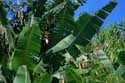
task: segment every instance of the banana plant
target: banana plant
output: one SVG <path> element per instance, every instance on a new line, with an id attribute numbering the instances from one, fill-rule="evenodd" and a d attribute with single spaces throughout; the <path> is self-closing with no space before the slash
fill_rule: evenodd
<path id="1" fill-rule="evenodd" d="M 100 27 L 103 23 L 104 22 L 100 19 L 106 19 L 106 18 L 109 14 L 106 12 L 111 12 L 116 5 L 118 3 L 112 2 L 111 2 L 100 10 L 93 16 L 86 13 L 82 14 L 79 18 L 79 19 L 75 21 L 73 17 L 74 11 L 75 10 L 80 6 L 76 3 L 72 3 L 68 0 L 63 1 L 61 0 L 55 1 L 52 5 L 48 4 L 48 0 L 44 0 L 42 1 L 37 1 L 33 2 L 29 16 L 28 22 L 23 26 L 21 31 L 18 35 L 14 35 L 15 33 L 9 29 L 8 34 L 9 42 L 10 46 L 15 50 L 12 53 L 12 54 L 9 66 L 9 71 L 14 71 L 11 77 L 15 77 L 14 79 L 12 78 L 10 82 L 17 83 L 51 83 L 49 82 L 55 83 L 61 81 L 59 82 L 74 83 L 72 82 L 78 83 L 82 83 L 86 82 L 82 76 L 80 71 L 77 68 L 76 57 L 80 56 L 81 54 L 81 50 L 80 52 L 78 46 L 85 47 L 91 40 L 94 35 L 98 32 Z M 93 75 L 98 72 L 93 71 L 92 76 Z M 2 47 L 1 40 L 0 38 L 0 47 Z M 76 1 L 82 3 L 84 3 L 79 0 Z M 3 5 L 0 4 L 1 9 Z M 6 24 L 1 20 L 3 23 L 1 24 Z M 47 50 L 42 50 L 40 49 L 45 49 Z M 30 77 L 32 78 L 34 79 L 30 79 Z M 64 61 L 67 60 L 67 62 Z M 96 75 L 99 76 L 99 74 Z M 97 82 L 99 81 L 94 81 Z"/>
<path id="2" fill-rule="evenodd" d="M 59 37 L 59 38 L 63 39 L 59 41 L 56 45 L 51 48 L 46 52 L 47 54 L 47 60 L 46 58 L 44 59 L 47 63 L 48 57 L 49 55 L 49 59 L 53 59 L 51 55 L 51 53 L 57 53 L 57 55 L 61 52 L 65 52 L 65 50 L 69 50 L 68 51 L 73 57 L 74 58 L 76 59 L 76 57 L 80 56 L 80 52 L 76 46 L 77 45 L 79 45 L 83 47 L 87 45 L 90 41 L 92 37 L 93 37 L 95 33 L 99 31 L 99 28 L 102 24 L 103 23 L 101 19 L 99 19 L 99 17 L 101 18 L 102 12 L 100 12 L 100 11 L 95 14 L 95 16 L 90 16 L 90 15 L 85 13 L 81 15 L 77 21 L 74 21 L 71 15 L 73 15 L 73 13 L 71 10 L 70 12 L 65 10 L 64 16 L 65 14 L 69 16 L 68 17 L 72 19 L 69 20 L 64 17 L 64 20 L 60 20 L 62 25 L 62 21 L 64 24 L 64 25 L 60 27 L 60 25 L 57 26 L 57 31 L 55 32 L 55 36 L 59 36 L 61 35 L 63 37 Z M 107 8 L 112 5 L 112 10 L 115 7 L 116 3 L 112 2 L 109 3 L 109 4 L 102 8 L 102 11 L 107 10 L 109 13 L 109 10 Z M 67 29 L 70 29 L 68 35 L 66 32 L 66 36 L 63 36 L 64 35 L 59 33 L 64 33 L 65 33 L 64 29 L 66 29 L 68 31 Z M 102 13 L 106 15 L 107 16 L 109 15 L 105 12 Z M 69 7 L 70 8 L 74 8 L 71 4 Z M 56 33 L 58 30 L 62 32 Z M 65 25 L 66 23 L 66 27 Z M 61 34 L 59 35 L 57 34 Z M 68 23 L 69 22 L 71 23 Z"/>
<path id="3" fill-rule="evenodd" d="M 105 15 L 105 19 L 108 15 L 108 13 L 106 13 L 106 9 L 109 13 L 111 10 L 111 9 L 108 10 L 107 8 L 110 6 L 112 6 L 112 10 L 115 7 L 116 3 L 112 2 L 110 2 L 110 3 L 95 14 L 95 16 L 90 16 L 90 15 L 86 13 L 81 15 L 77 21 L 74 21 L 72 16 L 70 15 L 73 15 L 73 10 L 69 12 L 68 9 L 68 8 L 63 12 L 65 12 L 64 15 L 66 14 L 70 19 L 67 19 L 66 21 L 66 17 L 62 18 L 62 20 L 60 20 L 62 25 L 63 23 L 64 25 L 60 27 L 64 27 L 63 28 L 59 28 L 59 25 L 56 27 L 60 30 L 57 32 L 61 31 L 63 31 L 59 33 L 64 33 L 68 36 L 66 38 L 65 36 L 63 37 L 63 34 L 61 34 L 62 36 L 64 39 L 58 43 L 62 43 L 60 44 L 57 45 L 51 49 L 48 50 L 51 51 L 49 50 L 54 51 L 52 50 L 57 48 L 55 47 L 57 47 L 58 51 L 56 51 L 57 52 L 59 51 L 58 47 L 56 46 L 60 45 L 64 46 L 60 49 L 62 50 L 68 47 L 74 42 L 77 44 L 82 45 L 80 44 L 84 44 L 86 45 L 91 39 L 95 33 L 99 31 L 99 28 L 102 24 L 103 23 L 99 17 L 103 19 L 102 15 L 101 17 L 102 14 Z M 66 30 L 65 32 L 64 29 L 69 29 L 67 28 L 71 29 L 68 31 L 70 31 L 69 34 L 66 34 Z M 74 9 L 72 8 L 75 8 L 71 5 L 71 6 L 68 7 Z M 70 40 L 71 38 L 74 40 Z M 62 45 L 62 44 L 64 43 L 64 45 Z M 90 25 L 92 26 L 87 26 Z M 90 27 L 92 28 L 87 28 Z M 59 34 L 54 34 L 57 35 Z M 66 40 L 66 43 L 65 44 L 65 42 Z M 69 38 L 69 42 L 68 41 Z M 64 41 L 63 43 L 62 42 L 63 41 Z M 55 54 L 55 50 L 54 52 Z M 66 44 L 68 44 L 66 45 L 65 45 Z"/>

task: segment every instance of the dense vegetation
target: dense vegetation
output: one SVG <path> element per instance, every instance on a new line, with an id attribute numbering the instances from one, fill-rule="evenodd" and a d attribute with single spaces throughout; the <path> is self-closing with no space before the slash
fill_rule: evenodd
<path id="1" fill-rule="evenodd" d="M 116 2 L 111 2 L 104 7 L 98 11 L 93 16 L 86 13 L 81 14 L 79 18 L 76 20 L 73 19 L 74 12 L 80 5 L 84 5 L 86 1 L 79 0 L 75 0 L 75 3 L 68 0 L 14 0 L 12 1 L 8 0 L 5 1 L 0 1 L 0 60 L 0 83 L 124 83 L 125 75 L 124 68 L 125 70 L 125 52 L 124 35 L 120 36 L 124 31 L 124 23 L 120 24 L 121 29 L 118 28 L 118 25 L 113 24 L 108 31 L 104 30 L 100 31 L 99 29 L 103 23 L 103 22 L 117 4 Z M 96 33 L 96 38 L 92 39 L 95 35 Z"/>

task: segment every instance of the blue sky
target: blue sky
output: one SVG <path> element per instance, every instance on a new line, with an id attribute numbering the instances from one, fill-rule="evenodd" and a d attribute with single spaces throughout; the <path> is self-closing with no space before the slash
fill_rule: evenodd
<path id="1" fill-rule="evenodd" d="M 125 19 L 125 0 L 115 0 L 119 3 L 117 5 L 108 17 L 104 22 L 103 26 L 101 27 L 104 27 L 110 24 L 111 23 L 117 23 L 123 20 L 124 17 Z M 85 5 L 78 8 L 75 12 L 75 13 L 74 17 L 77 18 L 78 18 L 80 13 L 87 12 L 91 14 L 93 14 L 98 10 L 100 9 L 108 3 L 110 3 L 108 2 L 112 0 L 88 0 L 86 4 Z"/>

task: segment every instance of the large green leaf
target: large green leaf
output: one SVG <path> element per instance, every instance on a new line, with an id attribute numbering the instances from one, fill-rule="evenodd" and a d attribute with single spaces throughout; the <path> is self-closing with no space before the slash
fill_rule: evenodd
<path id="1" fill-rule="evenodd" d="M 95 33 L 99 31 L 100 26 L 102 25 L 102 23 L 103 23 L 100 18 L 103 18 L 103 17 L 100 17 L 100 15 L 101 13 L 96 14 L 95 16 L 92 16 L 86 13 L 82 14 L 77 21 L 73 21 L 71 14 L 72 15 L 72 11 L 69 11 L 69 12 L 71 15 L 68 14 L 68 19 L 65 19 L 65 16 L 63 22 L 60 22 L 61 24 L 63 24 L 63 29 L 59 31 L 65 31 L 65 30 L 63 30 L 65 28 L 69 29 L 70 28 L 70 31 L 72 31 L 70 32 L 70 35 L 67 36 L 67 37 L 64 38 L 63 37 L 61 34 L 63 33 L 63 34 L 66 34 L 67 35 L 67 33 L 64 33 L 64 32 L 60 32 L 60 35 L 58 34 L 55 35 L 58 36 L 58 38 L 60 38 L 60 39 L 63 38 L 59 43 L 56 44 L 54 47 L 51 48 L 51 49 L 49 49 L 49 53 L 51 50 L 52 52 L 57 52 L 65 49 L 72 45 L 73 47 L 70 47 L 69 49 L 74 48 L 75 49 L 77 47 L 73 46 L 73 43 L 75 45 L 75 44 L 84 46 L 89 43 L 88 43 L 94 35 Z M 72 41 L 69 39 L 72 38 Z M 108 5 L 110 4 L 110 5 L 113 5 L 110 3 Z M 69 26 L 65 26 L 65 24 Z M 107 17 L 108 15 L 104 16 Z M 58 26 L 57 29 L 60 27 Z M 61 38 L 60 35 L 62 36 Z M 98 17 L 100 17 L 99 19 Z M 68 21 L 70 22 L 68 23 Z M 72 5 L 71 8 L 72 8 Z M 114 7 L 112 8 L 113 9 Z M 67 20 L 70 19 L 70 20 Z M 65 43 L 68 42 L 68 43 Z M 64 20 L 66 20 L 64 21 Z M 65 21 L 67 21 L 65 22 Z M 71 24 L 69 25 L 69 24 Z M 72 37 L 71 36 L 72 35 Z M 67 41 L 65 42 L 65 41 Z M 59 49 L 57 50 L 57 49 Z M 67 22 L 67 23 L 66 22 Z M 68 23 L 68 24 L 67 23 Z M 73 28 L 72 28 L 73 27 Z M 57 39 L 58 40 L 58 39 Z M 70 40 L 70 41 L 69 41 Z M 73 53 L 72 54 L 73 54 Z"/>
<path id="2" fill-rule="evenodd" d="M 52 48 L 47 51 L 47 53 L 51 51 L 54 53 L 67 48 L 68 47 L 73 43 L 76 38 L 76 37 L 71 34 L 72 35 L 67 36 L 66 38 L 61 41 L 56 45 Z"/>
<path id="3" fill-rule="evenodd" d="M 31 82 L 30 78 L 29 73 L 26 66 L 24 65 L 20 66 L 18 67 L 20 68 L 18 68 L 16 76 L 13 82 L 14 83 L 31 83 Z"/>
<path id="4" fill-rule="evenodd" d="M 28 69 L 33 70 L 36 65 L 34 60 L 33 59 L 34 56 L 38 56 L 40 52 L 41 43 L 40 42 L 40 29 L 37 25 L 33 24 L 32 25 L 28 24 L 28 25 L 25 26 L 27 27 L 24 27 L 23 31 L 20 33 L 19 38 L 17 42 L 16 49 L 15 49 L 12 61 L 12 67 L 14 70 L 18 70 L 16 69 L 21 65 L 27 65 Z"/>
<path id="5" fill-rule="evenodd" d="M 58 52 L 59 51 L 67 48 L 73 43 L 81 44 L 85 44 L 89 42 L 88 41 L 95 33 L 97 29 L 98 31 L 99 27 L 99 26 L 95 24 L 96 23 L 98 23 L 101 27 L 102 22 L 97 18 L 95 16 L 91 16 L 85 13 L 85 14 L 82 15 L 77 22 L 75 22 L 73 33 L 73 34 L 70 35 L 66 37 L 51 49 L 50 48 L 49 52 L 50 50 L 54 52 Z M 85 24 L 82 23 L 83 21 L 84 23 Z M 91 21 L 94 21 L 94 23 L 93 22 Z"/>

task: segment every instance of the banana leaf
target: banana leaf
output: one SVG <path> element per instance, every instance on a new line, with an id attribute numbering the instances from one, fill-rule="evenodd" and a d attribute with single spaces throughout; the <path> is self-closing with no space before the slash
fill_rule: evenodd
<path id="1" fill-rule="evenodd" d="M 27 24 L 24 28 L 22 32 L 21 32 L 17 41 L 17 44 L 15 49 L 14 52 L 12 60 L 12 67 L 14 70 L 18 70 L 16 69 L 21 65 L 25 65 L 27 66 L 29 70 L 33 70 L 35 68 L 36 64 L 36 63 L 33 58 L 34 56 L 38 56 L 40 52 L 41 45 L 40 41 L 41 43 L 40 38 L 40 28 L 36 25 L 32 23 L 35 22 L 31 20 L 31 24 Z"/>
<path id="2" fill-rule="evenodd" d="M 69 47 L 69 49 L 75 47 L 74 49 L 77 47 L 73 46 L 73 45 L 77 44 L 78 45 L 84 46 L 88 44 L 93 36 L 95 35 L 95 33 L 99 31 L 99 29 L 101 26 L 103 22 L 102 20 L 97 17 L 99 17 L 101 13 L 99 13 L 94 16 L 92 16 L 86 13 L 85 13 L 81 15 L 77 21 L 73 21 L 72 18 L 73 17 L 68 14 L 68 17 L 70 20 L 67 19 L 67 21 L 64 17 L 65 21 L 66 22 L 60 22 L 63 23 L 67 24 L 69 22 L 70 25 L 66 26 L 62 26 L 65 28 L 71 28 L 71 33 L 61 40 L 53 47 L 48 50 L 47 53 L 51 51 L 55 53 L 65 49 Z M 57 37 L 61 39 L 60 35 L 62 34 L 60 33 L 64 33 L 62 32 L 59 33 L 61 34 Z M 109 6 L 113 4 L 110 3 L 106 6 Z M 69 12 L 71 14 L 72 14 L 70 10 Z M 72 38 L 72 42 L 70 39 L 70 38 Z M 112 7 L 112 8 L 113 9 L 115 6 Z M 65 30 L 61 30 L 59 31 L 63 31 Z M 108 16 L 107 14 L 106 17 Z M 72 45 L 73 47 L 70 46 Z M 57 34 L 55 35 L 57 36 Z M 72 37 L 71 36 L 72 34 Z"/>
<path id="3" fill-rule="evenodd" d="M 31 83 L 31 82 L 30 78 L 29 73 L 26 66 L 25 65 L 21 65 L 21 67 L 20 65 L 17 71 L 16 77 L 14 79 L 13 83 Z"/>

